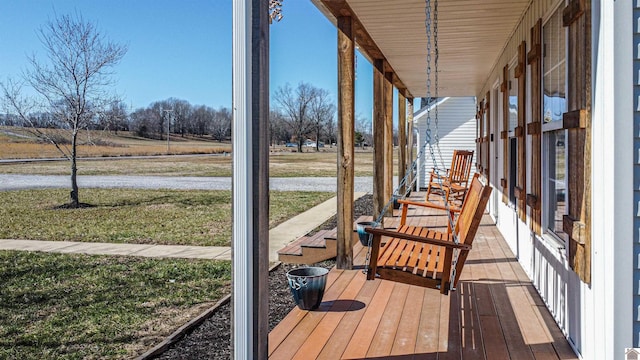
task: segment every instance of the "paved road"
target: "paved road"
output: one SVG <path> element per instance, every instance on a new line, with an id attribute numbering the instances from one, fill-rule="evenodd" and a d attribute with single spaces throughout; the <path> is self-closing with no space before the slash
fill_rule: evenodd
<path id="1" fill-rule="evenodd" d="M 231 190 L 231 177 L 178 177 L 156 176 L 78 176 L 78 183 L 81 188 L 128 188 L 151 189 L 216 190 Z M 56 176 L 50 175 L 24 175 L 0 174 L 0 190 L 13 190 L 59 188 L 70 188 L 69 176 L 65 175 Z M 336 192 L 336 178 L 330 177 L 310 177 L 306 178 L 270 178 L 270 189 L 277 191 L 321 191 Z M 355 177 L 355 192 L 372 192 L 372 177 Z"/>

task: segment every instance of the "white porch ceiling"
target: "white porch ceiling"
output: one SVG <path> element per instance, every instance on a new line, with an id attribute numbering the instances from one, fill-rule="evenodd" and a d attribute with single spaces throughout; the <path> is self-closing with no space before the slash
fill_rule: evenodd
<path id="1" fill-rule="evenodd" d="M 531 0 L 439 0 L 438 8 L 439 84 L 439 96 L 473 96 L 481 89 L 504 47 Z M 426 96 L 426 51 L 427 42 L 425 28 L 425 2 L 421 0 L 346 0 L 358 19 L 382 52 L 397 75 L 414 97 Z M 324 0 L 313 0 L 317 5 Z"/>

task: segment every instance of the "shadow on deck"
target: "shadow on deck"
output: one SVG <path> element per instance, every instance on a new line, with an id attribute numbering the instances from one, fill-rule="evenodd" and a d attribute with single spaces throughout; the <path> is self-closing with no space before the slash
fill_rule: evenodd
<path id="1" fill-rule="evenodd" d="M 377 279 L 368 282 L 362 270 L 331 270 L 322 304 L 316 311 L 304 311 L 295 308 L 269 335 L 269 358 L 274 359 L 526 359 L 578 359 L 533 286 L 489 217 L 485 216 L 478 232 L 457 289 L 446 296 L 435 290 Z M 446 225 L 446 217 L 429 213 L 413 214 L 417 216 L 422 215 L 427 225 Z M 354 247 L 354 263 L 363 267 L 367 250 L 357 243 Z M 391 223 L 397 218 L 387 220 Z"/>

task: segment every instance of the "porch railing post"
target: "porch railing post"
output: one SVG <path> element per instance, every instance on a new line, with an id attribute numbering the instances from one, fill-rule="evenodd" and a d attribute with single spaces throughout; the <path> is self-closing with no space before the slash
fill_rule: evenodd
<path id="1" fill-rule="evenodd" d="M 385 206 L 384 185 L 385 180 L 384 169 L 384 146 L 385 130 L 384 132 L 385 120 L 383 102 L 384 95 L 383 88 L 384 77 L 383 70 L 384 59 L 374 59 L 373 70 L 373 135 L 374 158 L 373 175 L 373 192 L 374 218 L 378 218 Z"/>
<path id="2" fill-rule="evenodd" d="M 390 201 L 394 189 L 393 182 L 393 101 L 393 72 L 385 72 L 383 85 L 384 97 L 384 135 L 385 139 L 384 154 L 385 173 L 384 194 L 385 204 Z M 393 207 L 388 207 L 387 210 L 386 216 L 392 216 Z"/>

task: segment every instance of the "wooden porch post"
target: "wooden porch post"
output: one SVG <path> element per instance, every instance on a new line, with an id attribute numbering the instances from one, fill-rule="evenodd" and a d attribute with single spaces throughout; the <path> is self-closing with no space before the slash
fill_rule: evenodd
<path id="1" fill-rule="evenodd" d="M 232 334 L 234 359 L 268 359 L 268 270 L 269 238 L 268 227 L 269 197 L 268 157 L 269 71 L 269 35 L 268 0 L 238 0 L 233 2 L 233 124 L 232 132 L 233 162 L 233 236 L 232 247 L 233 291 L 232 304 L 233 330 Z"/>
<path id="2" fill-rule="evenodd" d="M 385 143 L 384 148 L 384 174 L 385 178 L 384 189 L 384 205 L 388 204 L 391 199 L 393 191 L 393 72 L 386 72 L 383 85 L 384 97 L 384 139 Z M 389 207 L 385 216 L 392 216 L 393 207 Z"/>
<path id="3" fill-rule="evenodd" d="M 414 173 L 410 171 L 414 160 L 414 141 L 413 126 L 414 118 L 413 120 L 414 112 L 414 98 L 407 98 L 408 103 L 407 106 L 408 117 L 407 120 L 407 134 L 408 138 L 407 142 L 408 152 L 408 157 L 406 163 L 406 168 L 408 172 L 411 172 L 407 182 L 410 184 L 414 181 Z M 416 190 L 415 186 L 410 188 L 411 191 Z"/>
<path id="4" fill-rule="evenodd" d="M 352 245 L 353 230 L 354 166 L 354 55 L 354 45 L 352 33 L 352 17 L 342 16 L 337 19 L 338 25 L 338 137 L 337 151 L 338 155 L 337 182 L 337 196 L 338 200 L 337 213 L 337 252 L 336 265 L 338 269 L 352 269 L 353 264 Z"/>
<path id="5" fill-rule="evenodd" d="M 398 178 L 400 182 L 405 177 L 406 173 L 406 158 L 407 150 L 406 146 L 407 142 L 406 135 L 406 99 L 404 95 L 403 91 L 398 91 L 398 125 L 399 147 L 398 174 Z M 400 194 L 403 195 L 406 193 L 406 185 L 403 185 L 400 189 Z"/>
<path id="6" fill-rule="evenodd" d="M 374 218 L 378 218 L 384 209 L 385 203 L 385 194 L 384 190 L 385 176 L 384 170 L 385 156 L 384 158 L 385 120 L 383 102 L 384 96 L 383 81 L 384 83 L 383 67 L 384 61 L 381 59 L 374 59 L 373 70 L 373 108 L 374 112 L 373 127 L 374 162 L 373 171 L 373 186 Z"/>

